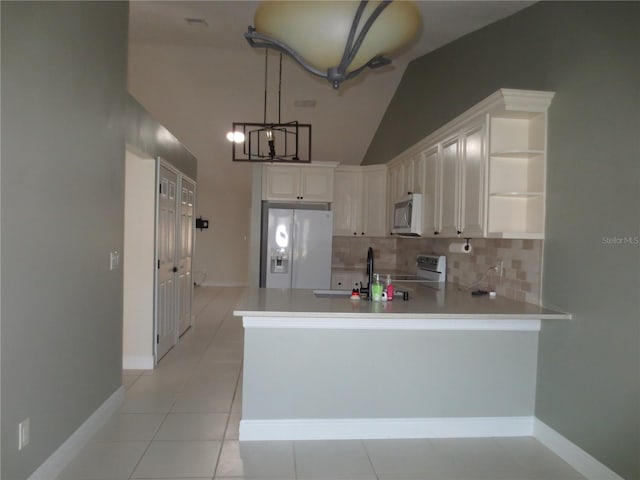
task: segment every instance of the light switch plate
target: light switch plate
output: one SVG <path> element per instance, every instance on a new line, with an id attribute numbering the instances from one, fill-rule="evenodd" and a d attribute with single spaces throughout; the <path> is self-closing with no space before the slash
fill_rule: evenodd
<path id="1" fill-rule="evenodd" d="M 114 251 L 110 252 L 110 270 L 114 270 L 118 268 L 120 263 L 120 255 L 118 251 Z"/>
<path id="2" fill-rule="evenodd" d="M 21 450 L 29 444 L 30 436 L 30 418 L 27 418 L 21 422 L 18 426 L 18 449 Z"/>

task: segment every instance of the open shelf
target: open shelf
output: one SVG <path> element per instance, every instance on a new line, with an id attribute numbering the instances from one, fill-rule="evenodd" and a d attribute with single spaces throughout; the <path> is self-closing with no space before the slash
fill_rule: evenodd
<path id="1" fill-rule="evenodd" d="M 544 195 L 539 193 L 535 195 L 518 193 L 517 195 L 493 195 L 489 197 L 488 235 L 503 238 L 542 238 L 544 231 Z"/>
<path id="2" fill-rule="evenodd" d="M 528 192 L 512 191 L 509 192 L 500 192 L 490 193 L 490 197 L 541 197 L 545 194 L 542 192 Z"/>
<path id="3" fill-rule="evenodd" d="M 543 157 L 539 156 L 526 158 L 500 157 L 495 157 L 491 156 L 489 167 L 489 194 L 493 194 L 505 192 L 538 193 L 544 192 L 545 176 L 545 165 Z"/>
<path id="4" fill-rule="evenodd" d="M 495 116 L 491 118 L 491 147 L 490 151 L 492 156 L 499 152 L 518 152 L 527 155 L 529 151 L 544 155 L 546 139 L 546 135 L 545 114 L 538 114 L 534 116 L 526 118 L 515 118 Z"/>
<path id="5" fill-rule="evenodd" d="M 491 231 L 487 233 L 487 237 L 492 238 L 515 239 L 523 239 L 540 240 L 544 240 L 544 233 L 524 232 L 491 232 Z"/>
<path id="6" fill-rule="evenodd" d="M 536 149 L 527 149 L 525 150 L 511 150 L 495 151 L 491 153 L 491 157 L 500 158 L 528 159 L 537 158 L 544 158 L 544 151 Z"/>

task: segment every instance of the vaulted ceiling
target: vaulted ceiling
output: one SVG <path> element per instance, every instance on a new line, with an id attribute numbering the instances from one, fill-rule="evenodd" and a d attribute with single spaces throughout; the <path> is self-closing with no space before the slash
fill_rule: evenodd
<path id="1" fill-rule="evenodd" d="M 479 28 L 496 21 L 528 6 L 534 2 L 514 1 L 418 1 L 423 25 L 418 37 L 394 56 L 392 65 L 364 73 L 355 79 L 346 82 L 336 91 L 326 80 L 312 76 L 290 61 L 285 61 L 283 69 L 282 121 L 296 120 L 313 125 L 313 160 L 339 161 L 344 164 L 360 164 L 408 63 L 412 60 Z M 258 2 L 248 1 L 131 1 L 130 6 L 130 44 L 142 48 L 147 46 L 194 49 L 202 52 L 204 63 L 208 52 L 212 52 L 209 59 L 224 73 L 219 88 L 211 88 L 210 94 L 219 98 L 206 99 L 208 104 L 221 105 L 212 115 L 213 135 L 219 135 L 222 140 L 232 121 L 262 121 L 264 84 L 264 51 L 250 48 L 242 35 L 253 22 L 253 16 Z M 277 101 L 275 81 L 268 86 L 269 112 L 275 112 L 274 105 Z M 294 106 L 295 100 L 314 100 L 315 107 Z M 187 18 L 203 19 L 206 25 L 189 26 Z M 227 102 L 230 97 L 247 99 L 248 105 Z M 157 118 L 171 129 L 174 121 L 168 118 Z M 154 105 L 144 105 L 153 113 Z M 184 136 L 177 130 L 177 137 Z M 275 59 L 271 68 L 275 70 Z M 194 149 L 196 156 L 202 155 Z"/>

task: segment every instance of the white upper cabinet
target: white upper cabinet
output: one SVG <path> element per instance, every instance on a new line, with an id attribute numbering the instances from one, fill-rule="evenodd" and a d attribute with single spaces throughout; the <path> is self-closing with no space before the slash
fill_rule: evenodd
<path id="1" fill-rule="evenodd" d="M 351 166 L 337 167 L 334 184 L 334 201 L 332 205 L 334 224 L 333 234 L 337 236 L 386 236 L 386 209 L 387 187 L 386 165 L 365 167 Z"/>
<path id="2" fill-rule="evenodd" d="M 334 198 L 332 206 L 333 216 L 333 235 L 344 236 L 352 236 L 359 235 L 362 231 L 363 187 L 363 176 L 360 167 L 338 167 L 335 172 L 334 185 Z"/>
<path id="3" fill-rule="evenodd" d="M 485 189 L 486 152 L 485 142 L 486 134 L 484 117 L 461 131 L 460 138 L 461 148 L 460 165 L 461 183 L 460 194 L 461 192 L 458 235 L 467 238 L 484 237 Z"/>
<path id="4" fill-rule="evenodd" d="M 386 236 L 387 232 L 387 213 L 386 209 L 387 203 L 386 195 L 387 191 L 387 187 L 386 166 L 363 167 L 363 183 L 364 187 L 363 196 L 363 231 L 365 236 Z"/>
<path id="5" fill-rule="evenodd" d="M 485 117 L 483 116 L 464 126 L 447 138 L 425 150 L 418 159 L 411 157 L 406 163 L 413 164 L 413 170 L 416 174 L 413 183 L 415 192 L 423 194 L 424 236 L 459 237 L 472 238 L 484 236 L 485 188 L 486 151 L 485 144 Z"/>
<path id="6" fill-rule="evenodd" d="M 263 200 L 299 200 L 300 194 L 300 167 L 294 166 L 265 166 L 263 170 Z"/>
<path id="7" fill-rule="evenodd" d="M 334 187 L 334 171 L 337 164 L 331 163 L 294 166 L 290 165 L 264 165 L 263 170 L 262 200 L 277 201 L 310 202 L 332 202 Z"/>
<path id="8" fill-rule="evenodd" d="M 442 142 L 441 146 L 442 150 L 442 170 L 441 193 L 440 203 L 441 205 L 441 222 L 440 229 L 437 234 L 446 237 L 458 236 L 459 230 L 460 192 L 461 183 L 460 178 L 460 144 L 459 135 L 456 135 Z"/>
<path id="9" fill-rule="evenodd" d="M 432 147 L 424 152 L 420 163 L 419 176 L 421 180 L 421 190 L 417 191 L 423 194 L 423 216 L 424 236 L 432 236 L 439 235 L 442 228 L 442 215 L 441 200 L 442 178 L 441 150 L 439 144 Z"/>
<path id="10" fill-rule="evenodd" d="M 488 237 L 535 239 L 544 238 L 547 116 L 547 111 L 554 94 L 549 92 L 501 89 L 404 152 L 389 163 L 388 189 L 389 205 L 409 191 L 423 194 L 424 236 L 459 237 L 467 238 Z"/>

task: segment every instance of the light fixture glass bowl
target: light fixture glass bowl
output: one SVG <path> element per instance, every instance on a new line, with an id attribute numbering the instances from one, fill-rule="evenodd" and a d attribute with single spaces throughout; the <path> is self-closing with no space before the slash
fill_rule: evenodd
<path id="1" fill-rule="evenodd" d="M 355 14 L 359 5 L 359 1 L 267 1 L 260 4 L 255 15 L 255 31 L 294 47 L 295 51 L 311 65 L 319 70 L 326 70 L 340 64 Z M 392 1 L 382 12 L 371 27 L 353 61 L 347 68 L 348 73 L 360 68 L 378 55 L 385 55 L 395 50 L 410 40 L 416 33 L 421 23 L 420 14 L 416 4 L 410 1 Z M 363 24 L 380 2 L 370 1 L 362 14 Z"/>

